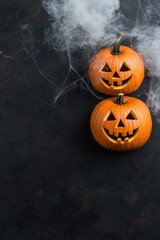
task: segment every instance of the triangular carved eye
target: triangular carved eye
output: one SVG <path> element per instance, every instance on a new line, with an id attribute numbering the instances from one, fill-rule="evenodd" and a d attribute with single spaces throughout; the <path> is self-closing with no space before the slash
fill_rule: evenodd
<path id="1" fill-rule="evenodd" d="M 110 68 L 106 62 L 105 66 L 101 69 L 101 71 L 106 72 L 112 72 Z"/>
<path id="2" fill-rule="evenodd" d="M 127 72 L 125 71 L 130 71 L 130 69 L 125 62 L 124 62 L 120 70 L 120 71 Z"/>
<path id="3" fill-rule="evenodd" d="M 131 120 L 137 120 L 137 118 L 135 114 L 134 115 L 133 111 L 129 111 L 131 112 L 127 115 L 126 119 Z"/>
<path id="4" fill-rule="evenodd" d="M 108 115 L 107 121 L 109 121 L 116 120 L 116 119 L 112 112 L 110 112 L 109 117 Z"/>

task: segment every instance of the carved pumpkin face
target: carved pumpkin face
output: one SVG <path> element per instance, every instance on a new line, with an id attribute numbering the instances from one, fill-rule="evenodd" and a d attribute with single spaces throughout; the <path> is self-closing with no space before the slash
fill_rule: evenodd
<path id="1" fill-rule="evenodd" d="M 144 76 L 144 66 L 143 61 L 139 55 L 132 49 L 126 46 L 120 46 L 117 53 L 113 53 L 113 48 L 107 48 L 103 49 L 96 54 L 92 59 L 89 68 L 89 77 L 91 82 L 95 89 L 102 93 L 109 95 L 116 95 L 119 93 L 123 93 L 127 94 L 135 91 L 141 84 L 143 80 Z"/>
<path id="2" fill-rule="evenodd" d="M 152 126 L 152 122 L 149 109 L 143 102 L 138 99 L 131 97 L 124 97 L 124 104 L 119 104 L 115 103 L 116 98 L 111 98 L 103 101 L 98 104 L 93 111 L 91 118 L 91 130 L 94 137 L 99 144 L 108 149 L 119 151 L 126 151 L 138 148 L 145 144 L 149 137 L 151 133 Z"/>

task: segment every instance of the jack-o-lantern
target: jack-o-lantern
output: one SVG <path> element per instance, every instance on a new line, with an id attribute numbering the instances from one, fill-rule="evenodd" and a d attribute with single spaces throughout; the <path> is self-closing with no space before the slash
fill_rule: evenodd
<path id="1" fill-rule="evenodd" d="M 102 101 L 95 107 L 91 116 L 90 125 L 92 134 L 97 142 L 104 147 L 111 150 L 122 151 L 127 151 L 139 148 L 146 143 L 150 136 L 152 127 L 152 121 L 149 109 L 141 100 L 131 97 L 126 96 L 122 93 L 117 95 L 117 98 L 113 97 Z"/>
<path id="2" fill-rule="evenodd" d="M 125 46 L 120 46 L 120 43 L 124 35 L 121 35 L 118 39 L 113 48 L 105 48 L 99 51 L 92 59 L 89 68 L 89 77 L 91 82 L 95 89 L 102 93 L 109 95 L 116 95 L 119 93 L 123 93 L 127 94 L 133 92 L 138 89 L 142 82 L 144 77 L 144 64 L 142 59 L 139 54 L 129 47 Z"/>

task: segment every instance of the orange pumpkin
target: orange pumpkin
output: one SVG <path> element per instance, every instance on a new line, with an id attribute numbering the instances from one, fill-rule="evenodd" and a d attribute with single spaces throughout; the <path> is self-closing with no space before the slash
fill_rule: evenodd
<path id="1" fill-rule="evenodd" d="M 144 77 L 144 64 L 142 59 L 139 54 L 132 49 L 126 46 L 120 46 L 120 43 L 124 35 L 121 35 L 118 39 L 114 47 L 106 48 L 99 51 L 92 59 L 89 68 L 89 77 L 92 84 L 95 89 L 102 93 L 109 95 L 116 95 L 119 93 L 123 93 L 127 94 L 133 92 L 138 89 L 142 82 Z"/>
<path id="2" fill-rule="evenodd" d="M 117 98 L 113 97 L 102 101 L 95 107 L 91 116 L 90 125 L 92 134 L 97 142 L 104 147 L 111 150 L 120 151 L 126 151 L 136 149 L 140 147 L 146 143 L 150 136 L 152 127 L 152 121 L 149 109 L 141 100 L 131 97 L 125 96 L 125 98 L 123 94 L 118 94 Z"/>

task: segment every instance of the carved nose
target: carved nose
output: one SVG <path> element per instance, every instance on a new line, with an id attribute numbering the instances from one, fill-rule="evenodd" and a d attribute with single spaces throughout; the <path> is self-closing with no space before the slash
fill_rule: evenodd
<path id="1" fill-rule="evenodd" d="M 117 72 L 115 70 L 115 74 L 114 72 L 113 78 L 120 78 Z"/>
<path id="2" fill-rule="evenodd" d="M 125 127 L 122 121 L 123 120 L 120 120 L 117 126 L 118 127 Z"/>

